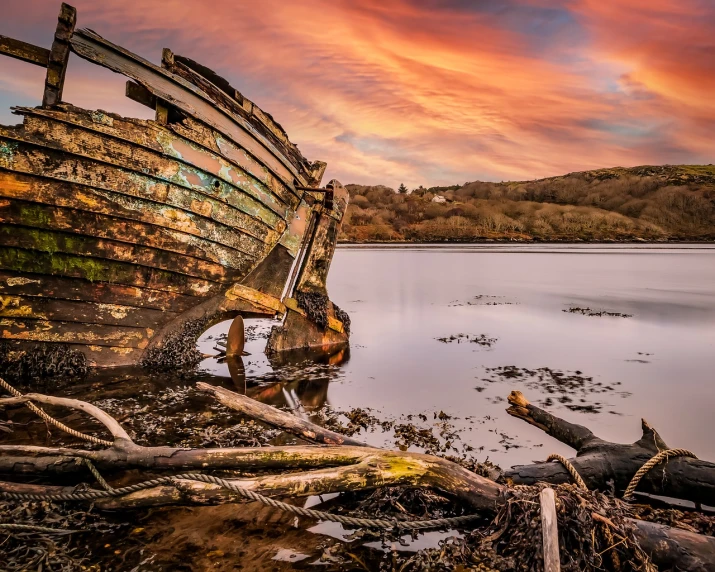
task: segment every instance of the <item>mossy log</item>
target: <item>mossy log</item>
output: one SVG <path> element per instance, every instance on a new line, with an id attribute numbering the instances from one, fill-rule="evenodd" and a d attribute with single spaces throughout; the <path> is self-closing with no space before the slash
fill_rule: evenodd
<path id="1" fill-rule="evenodd" d="M 568 422 L 530 403 L 521 392 L 514 391 L 507 397 L 511 406 L 506 410 L 509 414 L 535 426 L 556 439 L 576 450 L 576 456 L 569 460 L 590 489 L 607 491 L 615 487 L 616 494 L 622 494 L 635 474 L 642 466 L 659 452 L 669 448 L 655 429 L 642 419 L 642 438 L 631 444 L 612 443 L 598 437 L 586 427 Z M 675 457 L 655 467 L 642 478 L 638 486 L 637 491 L 715 506 L 715 463 L 688 457 Z M 531 485 L 541 481 L 553 484 L 572 482 L 572 477 L 559 462 L 546 462 L 530 465 L 516 466 L 505 472 L 506 479 L 514 484 Z"/>

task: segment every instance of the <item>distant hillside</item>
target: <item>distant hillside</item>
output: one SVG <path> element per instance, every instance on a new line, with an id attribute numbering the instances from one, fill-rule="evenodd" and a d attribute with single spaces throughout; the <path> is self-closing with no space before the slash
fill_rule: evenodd
<path id="1" fill-rule="evenodd" d="M 383 241 L 475 241 L 491 239 L 500 240 L 587 241 L 634 240 L 715 240 L 715 165 L 702 166 L 650 166 L 604 169 L 574 173 L 540 180 L 502 183 L 474 182 L 461 186 L 421 188 L 402 194 L 383 186 L 347 185 L 352 200 L 343 225 L 341 240 L 360 242 Z"/>

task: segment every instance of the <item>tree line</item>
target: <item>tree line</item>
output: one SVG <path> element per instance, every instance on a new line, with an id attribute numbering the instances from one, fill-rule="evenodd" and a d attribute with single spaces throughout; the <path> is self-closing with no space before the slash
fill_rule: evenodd
<path id="1" fill-rule="evenodd" d="M 385 186 L 346 185 L 352 198 L 342 229 L 341 240 L 354 242 L 399 241 L 429 242 L 438 241 L 520 240 L 564 241 L 653 240 L 715 240 L 715 165 L 702 166 L 651 166 L 594 170 L 533 181 L 507 182 L 473 182 L 445 187 L 418 188 L 410 191 L 402 184 L 397 191 Z"/>

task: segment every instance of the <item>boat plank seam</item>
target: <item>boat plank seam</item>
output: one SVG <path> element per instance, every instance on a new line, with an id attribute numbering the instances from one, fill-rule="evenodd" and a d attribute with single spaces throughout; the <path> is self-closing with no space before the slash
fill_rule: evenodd
<path id="1" fill-rule="evenodd" d="M 268 142 L 246 121 L 233 116 L 220 108 L 201 90 L 185 80 L 118 46 L 89 30 L 79 30 L 72 36 L 72 47 L 77 55 L 135 80 L 157 96 L 185 112 L 205 121 L 241 145 L 241 139 L 251 138 L 255 144 L 257 149 L 261 148 L 269 156 L 258 157 L 268 168 L 288 184 L 294 176 L 304 184 L 309 183 L 283 155 Z M 177 99 L 177 95 L 183 97 L 184 101 Z M 257 152 L 249 148 L 255 157 Z M 200 107 L 205 107 L 206 111 L 201 111 Z"/>
<path id="2" fill-rule="evenodd" d="M 17 247 L 0 247 L 0 268 L 26 273 L 45 274 L 84 279 L 92 283 L 101 282 L 126 285 L 132 287 L 156 289 L 151 287 L 152 281 L 160 281 L 163 290 L 202 298 L 213 289 L 218 293 L 219 283 L 148 267 L 140 267 L 144 272 L 138 273 L 135 265 L 127 262 L 99 259 L 90 256 L 74 255 L 62 253 L 51 255 L 46 252 Z M 116 276 L 106 277 L 113 272 L 117 274 L 132 275 L 133 281 L 123 277 L 121 283 Z M 180 287 L 173 283 L 169 277 L 158 278 L 163 274 L 180 278 L 179 283 L 184 282 Z M 29 270 L 25 267 L 35 267 L 47 263 L 50 270 Z M 23 253 L 29 253 L 27 257 L 23 257 Z M 43 256 L 51 260 L 43 260 Z M 107 266 L 97 266 L 103 263 Z M 35 256 L 29 256 L 32 252 Z M 15 265 L 26 265 L 21 267 Z"/>
<path id="3" fill-rule="evenodd" d="M 9 226 L 19 232 L 4 241 L 0 248 L 8 246 L 52 254 L 57 252 L 70 255 L 90 257 L 94 259 L 128 263 L 143 267 L 191 277 L 221 284 L 231 283 L 244 273 L 239 271 L 232 275 L 223 271 L 223 265 L 205 262 L 222 270 L 213 269 L 211 277 L 207 275 L 212 270 L 207 268 L 205 274 L 200 274 L 201 270 L 183 265 L 181 270 L 169 267 L 169 261 L 162 262 L 158 256 L 154 256 L 152 251 L 170 254 L 170 252 L 131 243 L 120 243 L 128 247 L 113 248 L 115 240 L 99 238 L 60 230 L 48 230 L 22 224 L 0 223 L 0 234 L 11 234 L 4 230 Z M 112 252 L 116 255 L 110 258 L 106 255 L 99 255 L 100 252 Z M 21 240 L 24 236 L 26 243 L 33 246 L 22 246 Z M 157 259 L 153 265 L 148 262 L 153 258 Z M 84 252 L 93 252 L 93 254 L 83 254 L 80 250 Z"/>
<path id="4" fill-rule="evenodd" d="M 46 169 L 39 169 L 27 159 L 29 167 L 21 167 L 15 161 L 11 166 L 1 160 L 0 156 L 0 169 L 11 172 L 18 172 L 47 179 L 82 185 L 91 189 L 120 194 L 129 197 L 133 197 L 152 202 L 163 207 L 170 207 L 181 210 L 188 214 L 222 225 L 232 232 L 246 234 L 265 244 L 273 242 L 273 233 L 276 241 L 280 233 L 261 221 L 233 206 L 208 196 L 203 196 L 200 202 L 208 202 L 212 207 L 209 216 L 197 210 L 192 210 L 184 204 L 174 199 L 178 198 L 170 191 L 176 189 L 187 192 L 186 196 L 190 197 L 193 190 L 181 187 L 162 181 L 158 181 L 167 187 L 165 201 L 138 193 L 136 186 L 132 187 L 136 194 L 118 190 L 114 187 L 108 188 L 97 186 L 96 182 L 84 182 L 76 178 L 72 179 L 68 178 L 71 174 L 67 172 L 63 173 L 64 177 L 57 175 L 50 175 Z M 256 224 L 261 223 L 267 235 L 263 238 L 257 236 L 254 229 L 250 229 L 245 226 L 232 225 L 216 218 L 220 216 L 226 220 L 233 213 L 240 217 L 249 216 Z M 107 163 L 107 166 L 125 175 L 127 179 L 131 178 L 148 183 L 147 177 L 140 173 L 134 173 Z M 44 152 L 57 153 L 62 152 L 30 142 L 20 141 L 29 146 L 36 147 Z M 102 162 L 94 159 L 81 157 L 90 164 Z M 222 207 L 229 207 L 225 213 L 220 213 Z M 219 210 L 213 208 L 215 204 L 219 205 Z M 0 143 L 4 137 L 0 132 Z M 145 188 L 151 186 L 145 184 Z"/>
<path id="5" fill-rule="evenodd" d="M 164 137 L 175 137 L 185 143 L 198 147 L 213 159 L 227 162 L 231 168 L 237 169 L 246 176 L 265 188 L 265 192 L 270 193 L 287 206 L 292 208 L 292 202 L 283 197 L 275 188 L 280 188 L 289 193 L 293 200 L 301 198 L 297 191 L 267 173 L 267 180 L 263 180 L 255 173 L 232 158 L 201 143 L 189 138 L 183 133 L 174 129 L 175 123 L 164 126 L 154 121 L 129 118 L 97 111 L 92 112 L 63 103 L 61 111 L 18 106 L 11 108 L 15 114 L 48 118 L 93 131 L 140 147 L 149 151 L 156 152 L 196 168 L 194 163 L 183 158 L 179 153 L 169 154 L 157 138 Z M 148 137 L 144 130 L 153 132 L 154 138 Z M 249 152 L 237 145 L 236 150 L 245 153 Z M 117 122 L 127 125 L 132 127 L 116 127 Z M 105 123 L 108 118 L 112 125 Z M 130 139 L 131 135 L 135 135 L 136 139 Z M 230 180 L 225 181 L 230 184 Z"/>
<path id="6" fill-rule="evenodd" d="M 246 247 L 238 247 L 210 238 L 216 235 L 214 231 L 210 232 L 211 236 L 207 236 L 198 229 L 188 228 L 177 223 L 173 226 L 168 226 L 172 221 L 160 214 L 154 212 L 154 216 L 161 217 L 162 223 L 153 222 L 144 217 L 149 216 L 146 209 L 131 209 L 120 203 L 125 199 L 132 199 L 137 201 L 156 204 L 167 208 L 172 206 L 152 199 L 94 187 L 88 184 L 49 177 L 47 176 L 7 169 L 0 165 L 0 197 L 5 197 L 17 200 L 17 195 L 10 193 L 8 180 L 3 180 L 3 174 L 10 173 L 14 182 L 18 182 L 17 175 L 24 178 L 37 179 L 45 179 L 49 185 L 51 181 L 71 188 L 73 193 L 77 195 L 82 191 L 74 187 L 81 187 L 94 197 L 98 197 L 113 204 L 115 209 L 118 204 L 127 212 L 111 215 L 124 220 L 137 221 L 164 230 L 194 238 L 222 248 L 253 256 L 260 256 L 267 244 L 258 239 L 226 224 L 193 212 L 187 211 L 191 218 L 202 219 L 203 223 L 223 228 L 228 232 L 234 232 L 237 238 L 247 241 L 255 241 L 256 246 L 253 253 Z M 101 211 L 76 208 L 73 202 L 58 202 L 63 199 L 59 192 L 52 197 L 44 197 L 42 193 L 36 193 L 36 188 L 24 187 L 22 192 L 33 193 L 32 200 L 25 200 L 29 202 L 63 208 L 69 208 L 99 215 L 108 215 L 106 211 Z M 38 182 L 33 180 L 33 186 L 37 186 Z M 48 202 L 53 198 L 55 202 Z"/>
<path id="7" fill-rule="evenodd" d="M 54 216 L 48 218 L 47 222 L 35 221 L 31 224 L 22 220 L 12 219 L 6 216 L 3 205 L 0 203 L 0 223 L 9 225 L 43 229 L 48 231 L 63 232 L 89 238 L 108 240 L 129 245 L 155 249 L 164 253 L 176 254 L 202 262 L 226 266 L 239 272 L 245 269 L 246 263 L 240 266 L 235 262 L 230 262 L 225 259 L 219 260 L 198 256 L 187 251 L 182 251 L 164 246 L 145 244 L 132 240 L 130 235 L 125 234 L 115 236 L 107 234 L 103 235 L 90 233 L 95 232 L 109 233 L 109 229 L 101 228 L 97 225 L 88 225 L 79 229 L 64 222 L 67 226 L 60 228 L 61 220 L 57 213 L 53 213 Z M 106 219 L 128 220 L 135 222 L 130 219 L 123 219 L 109 215 L 100 215 L 91 211 L 82 211 L 68 207 L 59 207 L 31 201 L 24 201 L 15 199 L 14 203 L 24 203 L 40 205 L 50 210 L 60 211 L 60 210 L 89 213 L 98 217 L 101 216 Z M 256 255 L 240 253 L 244 256 L 253 260 L 257 259 Z M 152 226 L 148 223 L 135 223 L 145 226 Z M 156 226 L 161 231 L 167 230 L 162 227 Z M 177 240 L 181 244 L 188 245 Z"/>
<path id="8" fill-rule="evenodd" d="M 240 195 L 247 201 L 254 203 L 257 207 L 256 212 L 252 211 L 256 208 L 246 204 L 236 196 L 229 195 L 225 197 L 207 190 L 212 188 L 216 191 L 220 191 L 220 186 L 192 184 L 187 177 L 185 182 L 178 176 L 171 178 L 163 174 L 149 172 L 147 167 L 142 168 L 131 166 L 138 158 L 133 156 L 127 165 L 128 158 L 111 157 L 108 153 L 100 157 L 82 151 L 76 141 L 69 138 L 65 141 L 45 140 L 33 133 L 6 129 L 0 126 L 0 136 L 7 139 L 52 150 L 110 166 L 118 169 L 189 190 L 230 206 L 240 211 L 273 230 L 282 231 L 277 229 L 285 219 L 286 213 L 278 213 L 264 205 L 259 199 L 234 186 L 230 188 L 241 190 Z M 189 172 L 186 176 L 201 179 L 198 174 Z M 96 143 L 103 143 L 106 137 L 94 136 L 100 140 Z M 209 176 L 217 181 L 217 177 Z M 259 214 L 263 210 L 263 217 Z M 166 158 L 171 161 L 176 160 Z M 234 202 L 229 201 L 234 198 Z"/>

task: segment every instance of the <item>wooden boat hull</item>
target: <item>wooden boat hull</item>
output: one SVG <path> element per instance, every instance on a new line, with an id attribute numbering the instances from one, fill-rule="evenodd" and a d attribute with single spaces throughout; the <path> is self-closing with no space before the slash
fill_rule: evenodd
<path id="1" fill-rule="evenodd" d="M 236 315 L 268 317 L 302 315 L 292 296 L 310 290 L 326 297 L 325 282 L 329 260 L 317 269 L 311 253 L 332 252 L 348 199 L 346 191 L 335 180 L 325 189 L 317 189 L 326 164 L 307 162 L 268 115 L 202 66 L 165 50 L 162 69 L 90 32 L 69 30 L 66 43 L 82 57 L 131 77 L 126 94 L 157 108 L 157 120 L 129 119 L 101 111 L 85 110 L 60 102 L 36 108 L 16 108 L 24 123 L 12 127 L 0 126 L 0 333 L 15 355 L 60 343 L 85 355 L 89 365 L 103 367 L 162 361 L 182 361 L 191 340 L 212 324 Z M 320 326 L 308 319 L 277 351 L 326 345 L 316 340 L 327 335 L 331 346 L 347 344 L 347 334 L 330 306 L 333 321 Z"/>

